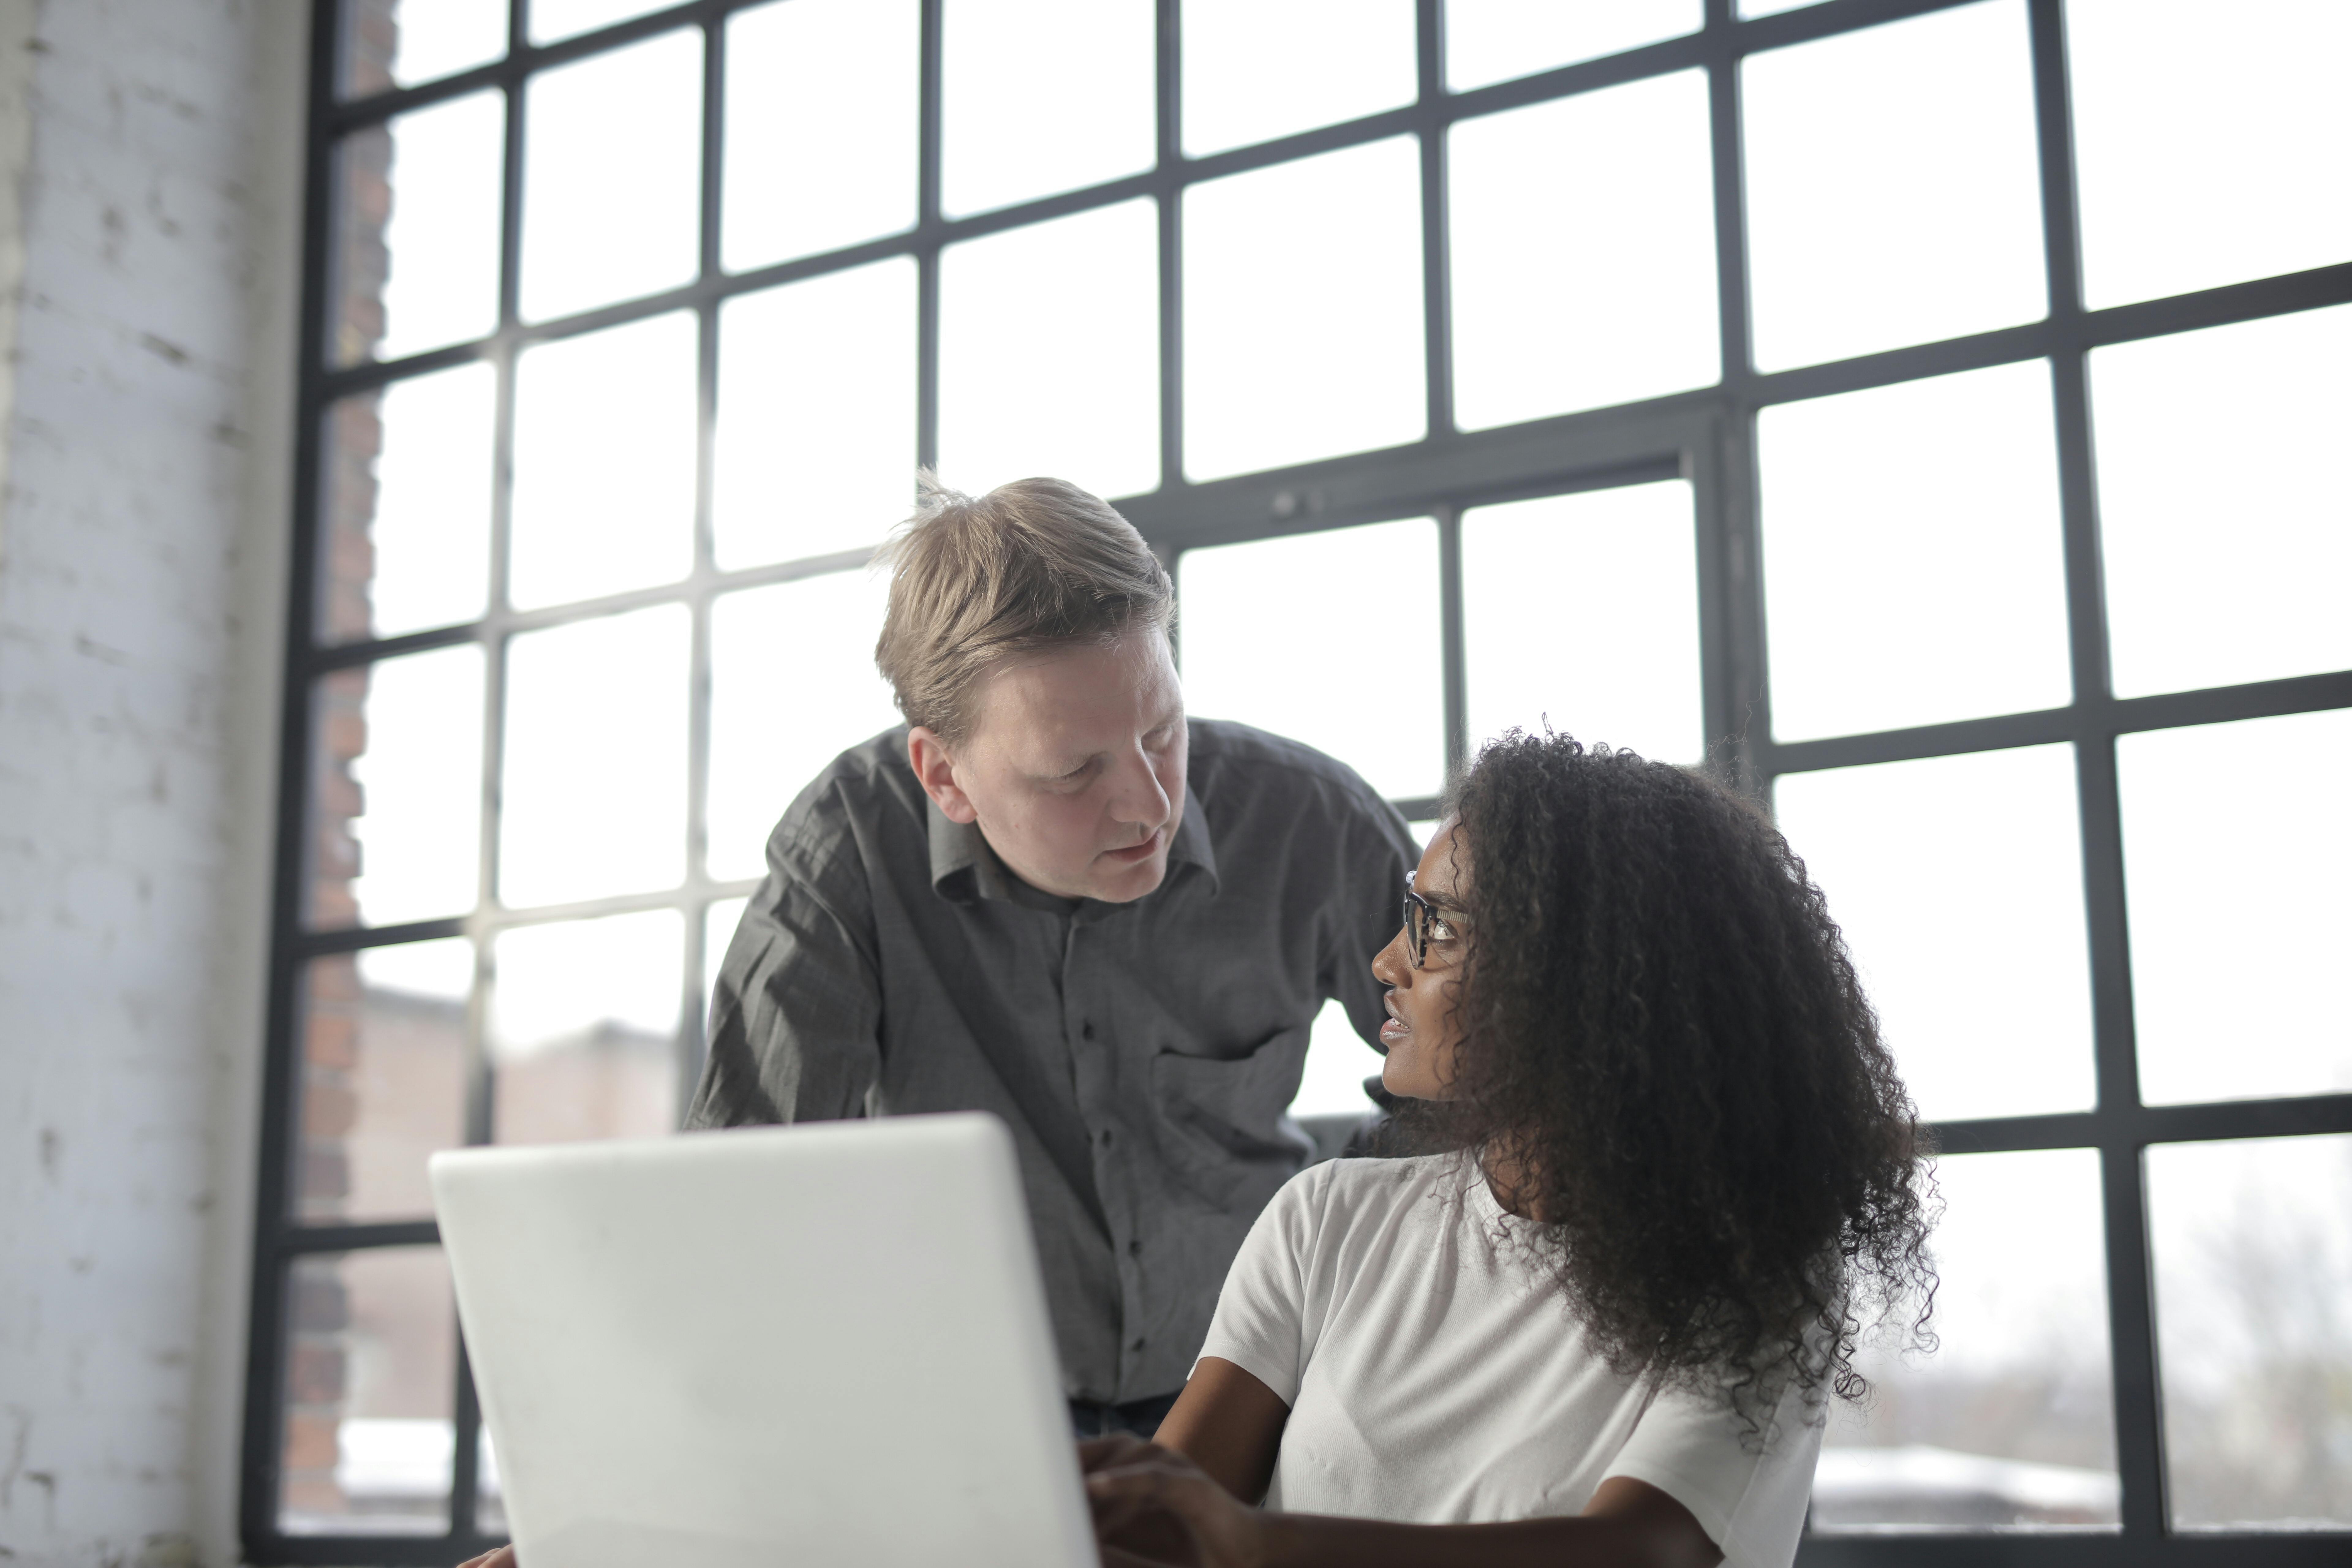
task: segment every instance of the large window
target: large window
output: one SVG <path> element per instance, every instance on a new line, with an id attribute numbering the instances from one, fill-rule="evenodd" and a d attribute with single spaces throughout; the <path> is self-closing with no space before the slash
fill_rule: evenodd
<path id="1" fill-rule="evenodd" d="M 1192 709 L 1278 728 L 1344 757 L 1418 820 L 1483 737 L 1539 723 L 1710 770 L 1769 801 L 1831 898 L 1944 1158 L 1937 1354 L 1874 1348 L 1875 1410 L 1830 1434 L 1805 1562 L 2336 1562 L 2352 1525 L 2352 1031 L 2343 1005 L 2352 762 L 2352 13 L 2334 0 L 319 0 L 299 506 L 243 1511 L 256 1563 L 450 1563 L 496 1538 L 501 1516 L 422 1176 L 434 1149 L 664 1131 L 698 1074 L 703 997 L 775 817 L 824 759 L 892 720 L 869 658 L 880 602 L 866 560 L 929 463 L 963 489 L 1055 472 L 1112 498 L 1174 565 Z M 1371 1055 L 1319 1027 L 1301 1113 L 1349 1106 Z"/>

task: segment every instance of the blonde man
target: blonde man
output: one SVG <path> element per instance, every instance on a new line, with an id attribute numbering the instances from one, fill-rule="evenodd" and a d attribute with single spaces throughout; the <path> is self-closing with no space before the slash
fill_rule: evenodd
<path id="1" fill-rule="evenodd" d="M 701 1128 L 980 1108 L 1003 1118 L 1017 1141 L 1075 1425 L 1082 1436 L 1151 1431 L 1191 1371 L 1229 1265 L 1255 1216 L 1310 1152 L 1285 1110 L 1297 1090 L 1312 1019 L 1335 996 L 1369 1042 L 1386 1015 L 1367 960 L 1394 931 L 1400 891 L 1418 854 L 1400 816 L 1351 770 L 1308 747 L 1235 723 L 1187 719 L 1171 648 L 1171 584 L 1141 537 L 1106 503 L 1062 480 L 1033 478 L 973 499 L 934 489 L 891 545 L 889 611 L 876 656 L 908 723 L 844 752 L 793 800 L 769 840 L 767 874 L 728 951 L 712 1001 L 710 1058 L 689 1120 Z"/>

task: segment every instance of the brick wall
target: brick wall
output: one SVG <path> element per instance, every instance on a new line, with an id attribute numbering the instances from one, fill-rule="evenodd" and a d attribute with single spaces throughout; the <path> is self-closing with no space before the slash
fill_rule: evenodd
<path id="1" fill-rule="evenodd" d="M 290 405 L 306 5 L 287 0 L 0 0 L 0 154 L 9 121 L 23 129 L 21 174 L 0 156 L 0 257 L 22 256 L 21 276 L 0 265 L 0 320 L 15 313 L 0 494 L 0 1559 L 17 1566 L 232 1563 L 267 907 Z"/>

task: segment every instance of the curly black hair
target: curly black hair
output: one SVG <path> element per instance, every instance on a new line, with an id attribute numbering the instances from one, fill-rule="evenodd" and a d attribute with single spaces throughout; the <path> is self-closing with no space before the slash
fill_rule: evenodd
<path id="1" fill-rule="evenodd" d="M 1822 893 L 1761 810 L 1703 775 L 1622 751 L 1515 731 L 1483 749 L 1448 800 L 1467 851 L 1469 935 L 1457 1006 L 1463 1031 L 1454 1100 L 1421 1103 L 1408 1117 L 1424 1141 L 1509 1153 L 1526 1178 L 1517 1194 L 1543 1221 L 1534 1244 L 1600 1350 L 1620 1370 L 1693 1383 L 1727 1383 L 1751 1425 L 1789 1384 L 1860 1400 L 1869 1386 L 1852 1363 L 1862 1332 L 1890 1311 L 1916 1304 L 1911 1330 L 1922 1339 L 1937 1281 L 1923 1247 L 1935 1201 L 1924 1136 Z"/>

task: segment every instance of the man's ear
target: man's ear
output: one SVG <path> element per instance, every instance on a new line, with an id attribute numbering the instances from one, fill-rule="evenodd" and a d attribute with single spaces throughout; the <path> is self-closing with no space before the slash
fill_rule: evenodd
<path id="1" fill-rule="evenodd" d="M 908 734 L 908 759 L 913 771 L 929 798 L 950 821 L 966 826 L 975 822 L 977 808 L 955 780 L 954 763 L 944 742 L 929 727 L 914 726 Z"/>

